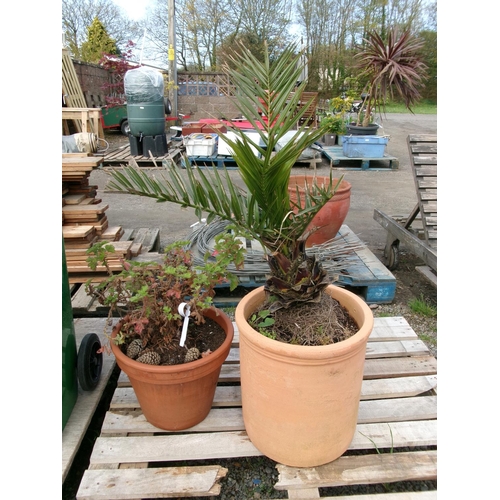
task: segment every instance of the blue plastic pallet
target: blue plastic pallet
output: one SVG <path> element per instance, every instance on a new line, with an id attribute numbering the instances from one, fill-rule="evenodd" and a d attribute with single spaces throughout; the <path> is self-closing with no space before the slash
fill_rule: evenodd
<path id="1" fill-rule="evenodd" d="M 394 300 L 396 289 L 396 278 L 383 264 L 350 229 L 347 225 L 343 225 L 339 232 L 340 237 L 347 243 L 354 245 L 359 249 L 355 251 L 353 257 L 344 271 L 338 274 L 335 283 L 363 297 L 368 304 L 388 304 Z M 235 307 L 240 300 L 242 292 L 246 293 L 245 289 L 252 289 L 264 285 L 265 276 L 239 276 L 239 287 L 231 294 L 227 293 L 228 287 L 220 286 L 214 300 L 216 307 Z M 225 294 L 221 291 L 225 288 Z"/>
<path id="2" fill-rule="evenodd" d="M 322 154 L 332 161 L 332 166 L 339 168 L 341 170 L 382 170 L 384 171 L 398 169 L 399 167 L 399 160 L 395 157 L 384 154 L 383 158 L 351 158 L 344 155 L 342 146 L 322 146 Z M 343 165 L 339 166 L 342 161 Z M 348 166 L 345 165 L 347 162 Z"/>
<path id="3" fill-rule="evenodd" d="M 191 165 L 194 165 L 203 168 L 214 168 L 223 169 L 224 167 L 228 170 L 237 170 L 238 168 L 235 160 L 231 157 L 220 155 L 215 155 L 213 156 L 189 156 L 188 159 Z"/>

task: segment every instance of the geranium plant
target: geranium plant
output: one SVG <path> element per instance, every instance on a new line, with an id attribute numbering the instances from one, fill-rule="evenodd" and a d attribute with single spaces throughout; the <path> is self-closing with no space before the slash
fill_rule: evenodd
<path id="1" fill-rule="evenodd" d="M 201 325 L 205 323 L 204 311 L 212 307 L 216 286 L 226 283 L 232 290 L 237 286 L 238 278 L 227 270 L 232 263 L 238 268 L 244 264 L 244 249 L 231 231 L 216 236 L 214 255 L 205 255 L 203 265 L 194 265 L 193 253 L 188 247 L 188 241 L 176 242 L 166 247 L 162 263 L 148 262 L 122 261 L 123 270 L 118 273 L 109 272 L 111 276 L 97 284 L 88 281 L 86 285 L 87 292 L 96 298 L 100 304 L 109 307 L 109 317 L 116 315 L 122 316 L 122 328 L 114 340 L 116 344 L 124 346 L 123 350 L 131 358 L 144 363 L 157 365 L 177 364 L 195 360 L 217 348 L 208 339 L 191 335 L 185 329 L 186 339 L 182 338 L 184 325 L 189 325 L 186 316 L 191 320 L 191 325 Z M 105 265 L 108 253 L 114 250 L 112 243 L 100 242 L 89 249 L 88 263 L 92 269 L 101 262 Z"/>

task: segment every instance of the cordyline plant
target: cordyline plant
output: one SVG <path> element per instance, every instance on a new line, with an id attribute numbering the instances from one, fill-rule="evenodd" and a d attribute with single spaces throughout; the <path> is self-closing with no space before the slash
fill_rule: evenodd
<path id="1" fill-rule="evenodd" d="M 203 265 L 194 265 L 193 252 L 187 248 L 189 241 L 174 242 L 166 248 L 163 257 L 163 262 L 138 262 L 121 260 L 123 271 L 114 274 L 107 264 L 107 258 L 114 250 L 112 243 L 98 242 L 87 251 L 87 261 L 92 270 L 101 263 L 108 268 L 109 277 L 96 284 L 89 280 L 86 284 L 86 292 L 95 297 L 100 304 L 109 307 L 109 318 L 117 315 L 122 317 L 122 327 L 115 340 L 116 344 L 129 345 L 132 340 L 139 339 L 142 351 L 154 351 L 160 358 L 173 349 L 179 342 L 183 319 L 179 313 L 179 306 L 184 302 L 186 311 L 190 310 L 190 316 L 197 325 L 205 322 L 203 312 L 213 307 L 213 299 L 216 285 L 229 283 L 231 291 L 238 285 L 237 277 L 228 271 L 229 264 L 234 264 L 238 270 L 244 263 L 244 251 L 239 240 L 232 233 L 224 232 L 215 237 L 214 255 L 205 255 Z"/>
<path id="2" fill-rule="evenodd" d="M 394 90 L 402 98 L 407 108 L 412 112 L 411 108 L 421 97 L 419 90 L 423 83 L 427 66 L 422 62 L 418 54 L 424 43 L 416 38 L 407 31 L 399 35 L 397 29 L 393 29 L 389 31 L 386 43 L 377 32 L 370 32 L 364 40 L 366 46 L 355 55 L 357 67 L 363 69 L 360 78 L 368 77 L 368 81 L 363 91 L 368 94 L 358 115 L 356 126 L 367 126 L 370 122 L 373 111 L 377 106 L 385 111 L 385 104 L 388 95 L 394 97 Z"/>
<path id="3" fill-rule="evenodd" d="M 290 173 L 299 156 L 325 133 L 326 127 L 321 125 L 316 129 L 310 129 L 305 125 L 297 126 L 310 101 L 299 107 L 305 83 L 296 86 L 302 69 L 300 62 L 301 55 L 291 44 L 272 62 L 266 49 L 263 61 L 259 61 L 248 49 L 240 46 L 240 52 L 231 54 L 225 68 L 237 89 L 236 104 L 243 115 L 250 121 L 260 140 L 254 140 L 236 127 L 229 127 L 236 136 L 234 140 L 227 135 L 223 138 L 233 150 L 233 156 L 246 187 L 241 189 L 234 185 L 226 169 L 221 173 L 215 168 L 204 171 L 193 167 L 186 161 L 186 176 L 181 175 L 181 170 L 175 167 L 167 168 L 168 174 L 158 179 L 137 168 L 129 167 L 111 172 L 112 180 L 108 185 L 111 189 L 154 198 L 161 202 L 170 202 L 193 208 L 199 217 L 206 212 L 208 223 L 217 218 L 232 222 L 235 229 L 259 241 L 265 249 L 270 271 L 265 287 L 272 302 L 272 311 L 298 303 L 320 301 L 322 293 L 329 283 L 326 272 L 314 256 L 307 256 L 305 243 L 312 230 L 306 231 L 313 218 L 334 194 L 342 179 L 334 183 L 331 174 L 328 184 L 309 186 L 309 192 L 301 197 L 297 188 L 298 202 L 291 203 L 288 191 Z M 294 129 L 293 137 L 281 148 L 275 148 L 279 140 Z"/>

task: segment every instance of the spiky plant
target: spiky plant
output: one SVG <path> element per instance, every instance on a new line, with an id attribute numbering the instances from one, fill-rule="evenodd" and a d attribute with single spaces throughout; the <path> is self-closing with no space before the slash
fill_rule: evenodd
<path id="1" fill-rule="evenodd" d="M 229 127 L 237 137 L 233 140 L 226 135 L 224 139 L 232 149 L 239 172 L 246 186 L 246 190 L 236 187 L 225 169 L 220 174 L 217 169 L 207 170 L 192 168 L 186 160 L 186 175 L 181 175 L 181 170 L 175 167 L 167 168 L 167 174 L 158 179 L 137 168 L 130 167 L 112 171 L 111 189 L 154 198 L 161 202 L 171 202 L 195 209 L 196 215 L 208 214 L 208 223 L 215 218 L 231 221 L 236 229 L 259 241 L 266 251 L 271 274 L 264 287 L 273 300 L 272 311 L 298 303 L 320 300 L 321 294 L 329 283 L 326 272 L 315 258 L 306 255 L 305 241 L 312 231 L 305 231 L 313 218 L 334 194 L 342 179 L 334 184 L 331 176 L 328 184 L 310 186 L 307 194 L 295 204 L 290 201 L 288 186 L 291 169 L 301 154 L 325 133 L 325 125 L 311 130 L 305 124 L 297 128 L 297 124 L 307 108 L 298 106 L 302 98 L 305 83 L 295 87 L 301 72 L 300 60 L 301 56 L 291 44 L 272 62 L 266 47 L 262 63 L 245 46 L 230 56 L 225 69 L 237 88 L 237 105 L 242 114 L 251 122 L 260 139 L 255 141 L 236 127 Z M 279 140 L 292 129 L 296 132 L 285 146 L 274 151 Z"/>
<path id="2" fill-rule="evenodd" d="M 389 31 L 386 43 L 377 32 L 369 32 L 366 39 L 364 39 L 365 47 L 355 55 L 357 67 L 363 70 L 359 77 L 369 77 L 364 90 L 368 95 L 365 100 L 366 107 L 366 112 L 363 111 L 365 106 L 361 106 L 356 125 L 368 126 L 373 111 L 377 106 L 385 111 L 385 103 L 388 95 L 394 97 L 394 90 L 402 98 L 407 108 L 411 111 L 411 107 L 421 98 L 419 90 L 423 83 L 427 66 L 421 61 L 418 52 L 423 46 L 423 42 L 414 37 L 408 30 L 401 34 L 394 28 Z"/>

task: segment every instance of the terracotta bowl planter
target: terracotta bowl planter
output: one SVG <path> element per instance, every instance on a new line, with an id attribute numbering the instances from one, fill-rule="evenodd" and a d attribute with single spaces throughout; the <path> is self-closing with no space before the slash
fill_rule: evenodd
<path id="1" fill-rule="evenodd" d="M 366 344 L 373 327 L 373 315 L 370 309 L 360 297 L 344 289 L 330 285 L 326 291 L 346 308 L 359 325 L 359 331 L 346 341 L 324 346 L 301 346 L 285 344 L 265 337 L 250 327 L 246 320 L 265 298 L 263 287 L 254 290 L 240 301 L 235 312 L 235 319 L 240 335 L 241 384 L 243 417 L 246 430 L 251 441 L 264 455 L 282 464 L 300 467 L 313 467 L 333 461 L 346 451 L 355 433 L 365 358 Z"/>
<path id="2" fill-rule="evenodd" d="M 124 354 L 115 343 L 111 341 L 111 347 L 119 366 L 128 376 L 145 417 L 153 425 L 162 429 L 175 431 L 189 428 L 203 421 L 210 411 L 222 365 L 229 353 L 234 334 L 234 328 L 231 320 L 226 314 L 219 310 L 217 315 L 215 311 L 208 310 L 205 315 L 220 325 L 226 331 L 226 338 L 224 342 L 218 349 L 208 356 L 189 363 L 169 366 L 153 366 L 137 362 Z M 113 330 L 112 339 L 118 333 L 121 323 L 119 322 Z"/>
<path id="3" fill-rule="evenodd" d="M 315 227 L 319 228 L 306 240 L 306 247 L 310 247 L 314 245 L 318 245 L 330 240 L 335 237 L 343 224 L 348 213 L 350 205 L 351 185 L 348 181 L 343 180 L 335 194 L 316 215 L 307 229 Z M 315 179 L 319 185 L 329 183 L 329 177 L 323 176 L 318 176 L 292 175 L 289 182 L 288 192 L 291 200 L 297 203 L 297 197 L 296 188 L 298 185 L 300 194 L 302 200 L 307 187 L 312 185 Z M 335 186 L 338 179 L 333 180 Z"/>

